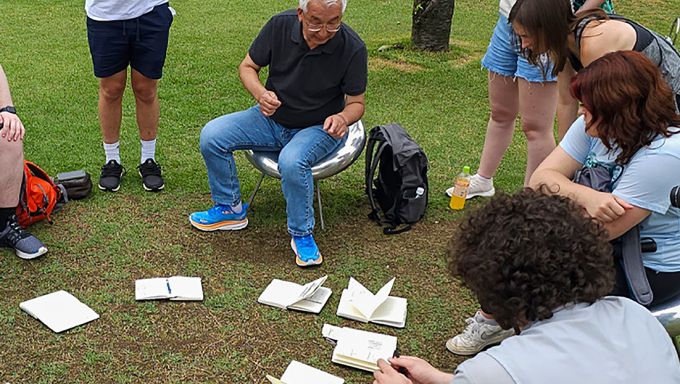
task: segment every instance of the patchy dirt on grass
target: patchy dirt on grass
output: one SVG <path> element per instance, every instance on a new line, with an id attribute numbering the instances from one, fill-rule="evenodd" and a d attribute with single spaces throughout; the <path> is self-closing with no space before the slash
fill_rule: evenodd
<path id="1" fill-rule="evenodd" d="M 144 199 L 126 197 L 109 203 L 104 221 L 100 212 L 77 203 L 60 213 L 51 227 L 39 225 L 35 230 L 51 247 L 46 257 L 32 262 L 22 261 L 7 252 L 0 254 L 3 277 L 0 281 L 0 330 L 3 346 L 0 350 L 0 382 L 21 383 L 139 383 L 194 383 L 203 382 L 236 383 L 263 383 L 267 373 L 278 377 L 293 358 L 344 378 L 348 384 L 372 382 L 369 374 L 330 363 L 332 348 L 319 334 L 324 323 L 398 335 L 400 353 L 423 356 L 442 369 L 453 370 L 463 359 L 445 352 L 444 341 L 463 328 L 464 318 L 475 312 L 476 304 L 469 292 L 448 275 L 443 249 L 456 223 L 420 222 L 412 231 L 396 236 L 385 236 L 379 227 L 354 211 L 329 216 L 326 230 L 314 233 L 325 260 L 319 268 L 302 269 L 295 266 L 284 219 L 275 223 L 259 222 L 270 214 L 265 203 L 251 211 L 249 227 L 243 231 L 206 233 L 192 229 L 185 218 L 193 201 L 172 202 L 150 211 Z M 345 320 L 335 315 L 340 295 L 351 275 L 374 292 L 392 277 L 397 277 L 392 294 L 409 299 L 409 313 L 405 330 Z M 60 289 L 69 291 L 101 315 L 101 319 L 57 335 L 18 309 L 19 302 Z M 255 300 L 273 277 L 303 284 L 326 274 L 330 277 L 325 284 L 334 293 L 319 316 L 259 305 Z M 205 298 L 204 302 L 134 302 L 134 279 L 174 275 L 202 276 Z"/>

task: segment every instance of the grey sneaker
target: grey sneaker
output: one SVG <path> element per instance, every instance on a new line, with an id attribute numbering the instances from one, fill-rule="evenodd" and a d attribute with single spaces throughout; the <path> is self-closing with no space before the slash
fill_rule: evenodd
<path id="1" fill-rule="evenodd" d="M 479 311 L 473 317 L 466 319 L 467 326 L 463 332 L 450 339 L 446 343 L 446 348 L 451 352 L 460 355 L 473 355 L 479 352 L 489 345 L 493 345 L 499 343 L 503 340 L 514 335 L 514 330 L 505 330 L 496 324 L 491 324 L 484 322 L 483 317 Z"/>
<path id="2" fill-rule="evenodd" d="M 0 233 L 0 247 L 10 248 L 14 249 L 17 256 L 23 259 L 33 259 L 39 257 L 47 252 L 47 248 L 41 241 L 31 234 L 20 227 L 18 223 L 15 214 L 8 219 L 6 228 Z"/>
<path id="3" fill-rule="evenodd" d="M 495 193 L 495 189 L 493 185 L 493 178 L 487 179 L 476 174 L 471 176 L 466 199 L 470 199 L 477 196 L 486 197 L 492 197 Z M 450 198 L 452 194 L 455 187 L 451 187 L 446 190 L 446 195 Z"/>

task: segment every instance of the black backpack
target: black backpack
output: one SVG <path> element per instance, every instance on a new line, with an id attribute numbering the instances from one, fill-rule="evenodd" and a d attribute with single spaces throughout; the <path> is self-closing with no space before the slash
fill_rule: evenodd
<path id="1" fill-rule="evenodd" d="M 427 158 L 421 147 L 416 143 L 412 139 L 399 124 L 389 124 L 384 126 L 375 126 L 369 133 L 366 156 L 365 178 L 366 190 L 372 211 L 369 215 L 370 219 L 385 225 L 383 232 L 387 234 L 396 234 L 410 230 L 412 225 L 424 216 L 428 201 Z"/>

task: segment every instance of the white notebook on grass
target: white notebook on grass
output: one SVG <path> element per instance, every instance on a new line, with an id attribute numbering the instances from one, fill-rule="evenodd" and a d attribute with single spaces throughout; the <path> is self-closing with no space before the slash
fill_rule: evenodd
<path id="1" fill-rule="evenodd" d="M 135 300 L 157 300 L 166 299 L 174 301 L 203 301 L 203 294 L 201 278 L 195 277 L 174 276 L 166 278 L 153 278 L 136 280 L 135 285 Z"/>
<path id="2" fill-rule="evenodd" d="M 265 377 L 273 384 L 344 384 L 344 379 L 335 376 L 315 368 L 296 361 L 292 361 L 280 379 L 277 379 L 269 375 Z"/>
<path id="3" fill-rule="evenodd" d="M 331 289 L 322 286 L 328 276 L 324 276 L 305 285 L 296 284 L 292 282 L 275 279 L 270 283 L 258 298 L 259 303 L 285 309 L 289 309 L 314 313 L 318 314 L 322 309 L 328 300 L 332 293 Z"/>
<path id="4" fill-rule="evenodd" d="M 323 328 L 322 332 L 323 336 L 337 342 L 332 354 L 332 362 L 371 372 L 378 370 L 377 361 L 381 359 L 387 360 L 395 355 L 397 348 L 397 337 L 345 327 L 341 328 L 326 324 Z"/>
<path id="5" fill-rule="evenodd" d="M 400 328 L 405 327 L 407 312 L 407 299 L 389 295 L 395 280 L 395 277 L 382 287 L 375 295 L 353 278 L 350 277 L 348 287 L 343 290 L 340 302 L 337 311 L 337 315 L 343 317 L 367 323 L 370 322 Z"/>
<path id="6" fill-rule="evenodd" d="M 59 333 L 94 320 L 98 319 L 99 315 L 68 292 L 61 290 L 20 303 L 19 307 L 28 314 L 42 322 L 54 332 Z"/>

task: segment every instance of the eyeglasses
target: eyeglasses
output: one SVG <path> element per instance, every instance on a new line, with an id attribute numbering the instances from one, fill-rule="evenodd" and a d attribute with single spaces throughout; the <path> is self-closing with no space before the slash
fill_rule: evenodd
<path id="1" fill-rule="evenodd" d="M 343 23 L 339 22 L 338 23 L 316 24 L 308 24 L 307 29 L 308 31 L 313 32 L 318 32 L 322 30 L 325 26 L 326 31 L 330 33 L 334 33 L 339 31 L 341 28 L 342 24 Z"/>

